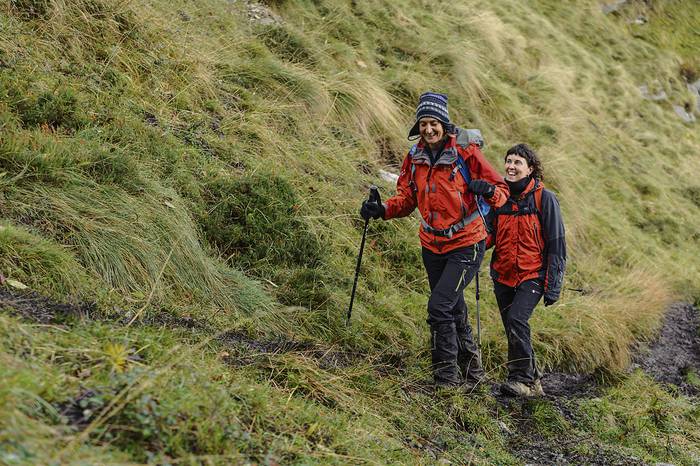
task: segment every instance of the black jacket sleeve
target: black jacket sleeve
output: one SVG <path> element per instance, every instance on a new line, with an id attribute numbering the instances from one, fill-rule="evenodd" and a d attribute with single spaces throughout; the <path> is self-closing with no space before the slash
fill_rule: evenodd
<path id="1" fill-rule="evenodd" d="M 544 260 L 546 265 L 545 297 L 553 301 L 558 299 L 561 291 L 566 263 L 566 250 L 565 231 L 560 208 L 557 198 L 552 192 L 545 189 L 542 194 L 542 215 L 541 219 L 542 223 L 542 229 L 545 242 L 545 256 Z"/>

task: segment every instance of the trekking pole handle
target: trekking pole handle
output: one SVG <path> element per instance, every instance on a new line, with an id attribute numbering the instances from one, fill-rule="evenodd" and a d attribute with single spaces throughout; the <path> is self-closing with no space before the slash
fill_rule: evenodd
<path id="1" fill-rule="evenodd" d="M 378 187 L 375 185 L 371 185 L 369 189 L 369 196 L 368 200 L 369 202 L 373 202 L 379 204 L 381 204 L 381 200 Z"/>

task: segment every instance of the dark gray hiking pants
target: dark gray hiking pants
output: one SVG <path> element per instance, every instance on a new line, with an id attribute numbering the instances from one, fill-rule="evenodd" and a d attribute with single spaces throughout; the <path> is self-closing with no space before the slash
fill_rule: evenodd
<path id="1" fill-rule="evenodd" d="M 422 254 L 423 262 L 427 272 L 431 293 L 428 303 L 428 323 L 432 325 L 453 322 L 460 327 L 468 310 L 464 298 L 464 290 L 474 277 L 481 263 L 484 253 L 484 242 L 482 241 L 474 245 L 464 248 L 457 249 L 444 254 L 437 254 L 423 247 Z"/>
<path id="2" fill-rule="evenodd" d="M 460 374 L 468 381 L 477 381 L 484 375 L 478 356 L 478 351 L 472 337 L 472 331 L 467 318 L 467 308 L 463 292 L 477 272 L 484 255 L 484 241 L 474 245 L 441 254 L 436 254 L 424 248 L 422 252 L 423 260 L 428 276 L 431 292 L 428 304 L 428 322 L 431 328 L 432 345 L 431 353 L 435 383 L 454 384 L 460 383 Z"/>
<path id="3" fill-rule="evenodd" d="M 529 320 L 536 305 L 542 296 L 543 292 L 542 280 L 538 279 L 524 281 L 516 287 L 510 287 L 494 281 L 494 290 L 508 342 L 508 380 L 522 382 L 528 384 L 533 382 L 541 376 L 536 364 L 535 354 L 532 347 Z"/>

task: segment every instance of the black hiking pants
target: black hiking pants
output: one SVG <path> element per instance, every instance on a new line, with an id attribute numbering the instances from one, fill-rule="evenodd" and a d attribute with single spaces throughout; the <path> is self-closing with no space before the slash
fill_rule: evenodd
<path id="1" fill-rule="evenodd" d="M 531 333 L 529 321 L 536 305 L 543 295 L 543 284 L 541 279 L 531 279 L 523 282 L 514 288 L 494 281 L 494 290 L 508 342 L 508 380 L 530 384 L 541 377 L 536 361 L 531 341 Z"/>
<path id="2" fill-rule="evenodd" d="M 431 293 L 428 303 L 428 322 L 431 326 L 435 324 L 444 324 L 454 322 L 458 327 L 462 325 L 461 320 L 466 317 L 467 308 L 463 292 L 466 287 L 474 277 L 478 270 L 484 255 L 484 240 L 471 246 L 454 250 L 443 254 L 437 254 L 425 248 L 422 251 L 423 262 L 427 272 Z"/>
<path id="3" fill-rule="evenodd" d="M 482 241 L 474 245 L 442 254 L 436 254 L 424 248 L 422 252 L 423 261 L 428 275 L 431 293 L 428 303 L 428 322 L 431 328 L 431 352 L 433 376 L 437 384 L 456 385 L 463 380 L 469 382 L 478 382 L 483 375 L 477 347 L 473 340 L 471 327 L 467 318 L 467 308 L 463 292 L 477 272 L 484 255 L 484 242 Z"/>

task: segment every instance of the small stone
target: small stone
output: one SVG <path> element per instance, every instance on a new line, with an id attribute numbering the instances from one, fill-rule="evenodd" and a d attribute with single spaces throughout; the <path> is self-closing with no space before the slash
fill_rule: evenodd
<path id="1" fill-rule="evenodd" d="M 689 123 L 693 123 L 697 120 L 694 114 L 688 112 L 684 107 L 677 105 L 673 105 L 673 108 L 675 112 L 684 122 Z"/>
<path id="2" fill-rule="evenodd" d="M 647 85 L 639 85 L 639 90 L 643 98 L 648 100 L 657 101 L 662 101 L 667 99 L 668 97 L 665 91 L 662 90 L 655 94 L 651 94 Z"/>
<path id="3" fill-rule="evenodd" d="M 601 11 L 602 9 L 603 14 L 609 14 L 618 11 L 621 7 L 627 3 L 627 0 L 616 0 L 616 1 L 601 6 Z"/>
<path id="4" fill-rule="evenodd" d="M 508 427 L 503 421 L 499 421 L 499 428 L 504 432 L 510 434 L 511 432 L 511 431 Z"/>

